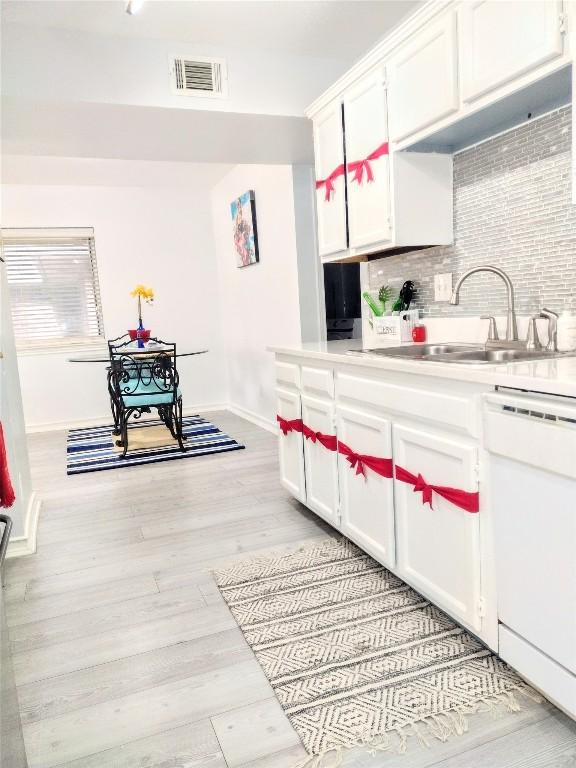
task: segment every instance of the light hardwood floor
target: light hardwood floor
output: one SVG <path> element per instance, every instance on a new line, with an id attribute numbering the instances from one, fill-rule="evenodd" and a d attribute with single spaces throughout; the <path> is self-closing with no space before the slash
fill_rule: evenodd
<path id="1" fill-rule="evenodd" d="M 65 432 L 33 435 L 30 444 L 35 485 L 45 497 L 36 555 L 10 562 L 7 571 L 8 615 L 26 744 L 30 768 L 290 768 L 306 754 L 213 582 L 210 568 L 268 549 L 291 551 L 302 543 L 336 534 L 286 494 L 278 483 L 276 437 L 225 411 L 206 415 L 246 446 L 246 451 L 71 477 L 65 475 Z M 345 768 L 563 768 L 576 765 L 576 725 L 548 703 L 530 704 L 521 713 L 476 715 L 466 735 L 427 747 L 412 742 L 406 755 L 371 755 L 361 749 L 347 754 Z"/>

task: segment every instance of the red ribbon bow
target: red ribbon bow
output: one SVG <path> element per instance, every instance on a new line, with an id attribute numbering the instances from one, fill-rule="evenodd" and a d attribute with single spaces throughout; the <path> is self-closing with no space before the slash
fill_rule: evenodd
<path id="1" fill-rule="evenodd" d="M 366 158 L 361 160 L 348 163 L 347 166 L 348 173 L 352 172 L 354 173 L 353 180 L 360 184 L 362 184 L 364 176 L 364 172 L 366 172 L 367 181 L 371 183 L 374 179 L 372 168 L 369 162 L 379 158 L 384 155 L 389 155 L 389 146 L 388 142 L 384 142 Z"/>
<path id="2" fill-rule="evenodd" d="M 393 464 L 392 459 L 378 457 L 357 453 L 342 442 L 338 442 L 338 452 L 345 456 L 352 469 L 356 470 L 355 474 L 366 476 L 365 468 L 368 468 L 380 475 L 387 478 L 393 478 L 393 471 L 392 473 Z"/>
<path id="3" fill-rule="evenodd" d="M 343 164 L 337 167 L 326 179 L 317 180 L 315 185 L 317 190 L 324 186 L 325 186 L 325 201 L 330 201 L 331 195 L 335 192 L 334 185 L 334 181 L 345 172 L 345 168 Z"/>
<path id="4" fill-rule="evenodd" d="M 425 480 L 421 474 L 414 475 L 397 464 L 395 467 L 395 476 L 400 481 L 414 486 L 414 492 L 422 492 L 422 504 L 429 504 L 432 510 L 432 494 L 433 492 L 449 501 L 453 504 L 470 513 L 477 513 L 479 510 L 479 492 L 470 492 L 448 487 L 430 484 Z"/>
<path id="5" fill-rule="evenodd" d="M 418 474 L 415 481 L 413 492 L 422 492 L 422 504 L 429 504 L 431 509 L 433 509 L 432 504 L 432 487 L 426 483 L 424 479 L 421 474 Z"/>
<path id="6" fill-rule="evenodd" d="M 295 431 L 298 432 L 302 432 L 303 424 L 301 419 L 287 420 L 279 415 L 277 415 L 276 419 L 279 424 L 281 430 L 285 437 L 289 432 Z"/>
<path id="7" fill-rule="evenodd" d="M 318 442 L 330 451 L 335 451 L 337 448 L 337 438 L 333 435 L 327 435 L 313 430 L 304 424 L 303 425 L 303 434 L 306 439 L 310 439 L 314 443 Z"/>

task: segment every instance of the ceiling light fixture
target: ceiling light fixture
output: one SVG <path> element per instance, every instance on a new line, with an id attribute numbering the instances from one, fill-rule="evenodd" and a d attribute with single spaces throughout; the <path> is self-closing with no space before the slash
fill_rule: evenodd
<path id="1" fill-rule="evenodd" d="M 142 8 L 145 0 L 128 0 L 126 7 L 126 12 L 130 15 L 134 15 L 138 13 Z"/>

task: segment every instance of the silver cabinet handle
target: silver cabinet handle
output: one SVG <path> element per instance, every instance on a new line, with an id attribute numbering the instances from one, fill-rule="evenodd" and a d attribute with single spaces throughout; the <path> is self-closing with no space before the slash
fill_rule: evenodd
<path id="1" fill-rule="evenodd" d="M 12 527 L 12 519 L 8 516 L 0 513 L 0 523 L 4 523 L 4 528 L 0 542 L 0 569 L 3 564 L 5 559 L 5 558 L 9 540 Z"/>

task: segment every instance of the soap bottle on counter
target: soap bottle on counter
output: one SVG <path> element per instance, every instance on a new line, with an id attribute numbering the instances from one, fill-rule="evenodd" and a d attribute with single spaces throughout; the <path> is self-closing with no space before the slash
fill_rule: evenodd
<path id="1" fill-rule="evenodd" d="M 572 298 L 566 305 L 563 311 L 558 318 L 557 323 L 557 346 L 559 351 L 564 352 L 576 351 L 576 302 Z"/>

